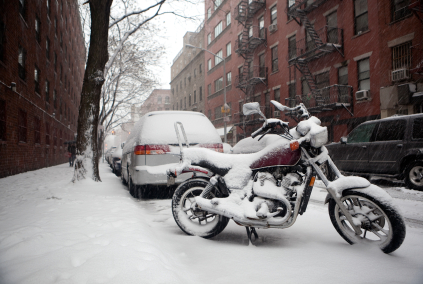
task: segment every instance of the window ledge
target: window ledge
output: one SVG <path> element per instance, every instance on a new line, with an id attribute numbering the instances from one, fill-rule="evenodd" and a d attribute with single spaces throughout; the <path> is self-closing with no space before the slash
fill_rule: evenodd
<path id="1" fill-rule="evenodd" d="M 278 73 L 280 71 L 278 70 L 273 72 L 269 75 L 273 75 Z"/>
<path id="2" fill-rule="evenodd" d="M 365 31 L 353 36 L 352 39 L 354 39 L 365 34 L 369 33 L 371 30 L 369 29 Z"/>
<path id="3" fill-rule="evenodd" d="M 411 13 L 407 15 L 402 18 L 395 20 L 389 23 L 389 25 L 393 25 L 404 20 L 413 16 L 413 13 Z"/>

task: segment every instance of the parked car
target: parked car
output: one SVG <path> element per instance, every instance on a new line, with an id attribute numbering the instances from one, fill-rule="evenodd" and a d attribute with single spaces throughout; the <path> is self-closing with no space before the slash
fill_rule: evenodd
<path id="1" fill-rule="evenodd" d="M 203 114 L 199 112 L 179 111 L 157 111 L 145 114 L 135 125 L 126 141 L 122 154 L 122 172 L 121 176 L 123 183 L 127 183 L 131 194 L 135 197 L 141 197 L 144 195 L 153 195 L 157 185 L 167 185 L 167 179 L 166 170 L 170 167 L 169 164 L 180 162 L 180 149 L 175 129 L 175 122 L 181 122 L 185 131 L 188 141 L 190 147 L 201 147 L 208 148 L 215 151 L 223 152 L 223 147 L 221 139 L 215 128 L 207 117 Z M 192 173 L 179 175 L 175 182 L 180 183 L 192 176 Z M 181 136 L 183 143 L 183 147 L 187 147 L 185 142 L 181 131 Z"/>
<path id="2" fill-rule="evenodd" d="M 400 179 L 404 179 L 406 186 L 413 189 L 419 190 L 423 190 L 423 114 L 415 114 L 417 115 L 396 116 L 378 120 L 368 121 L 359 125 L 346 137 L 342 137 L 340 143 L 331 144 L 326 146 L 333 160 L 339 169 L 344 172 L 367 176 L 372 175 L 382 176 Z"/>
<path id="3" fill-rule="evenodd" d="M 111 158 L 112 163 L 111 164 L 112 170 L 115 175 L 120 176 L 121 174 L 121 167 L 122 149 L 124 144 L 123 142 L 121 146 L 116 148 L 111 155 L 110 160 Z"/>
<path id="4" fill-rule="evenodd" d="M 112 147 L 106 151 L 105 156 L 104 154 L 105 158 L 105 159 L 110 166 L 112 162 L 111 157 L 111 156 L 116 149 L 116 147 L 114 146 Z"/>

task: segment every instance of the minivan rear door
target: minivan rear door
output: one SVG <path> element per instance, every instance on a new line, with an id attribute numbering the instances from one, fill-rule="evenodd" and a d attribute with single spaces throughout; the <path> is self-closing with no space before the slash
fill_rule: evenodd
<path id="1" fill-rule="evenodd" d="M 404 151 L 404 144 L 406 125 L 406 119 L 397 119 L 393 120 L 389 120 L 381 121 L 379 124 L 374 141 L 367 146 L 367 148 L 369 155 L 369 172 L 373 173 L 388 174 L 394 174 L 399 171 L 400 161 Z"/>

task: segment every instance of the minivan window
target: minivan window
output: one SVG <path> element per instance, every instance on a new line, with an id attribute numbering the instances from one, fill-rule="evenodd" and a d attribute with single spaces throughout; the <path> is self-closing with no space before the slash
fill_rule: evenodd
<path id="1" fill-rule="evenodd" d="M 400 120 L 394 120 L 382 121 L 380 124 L 377 132 L 375 141 L 387 141 L 398 140 L 402 140 L 404 137 L 406 122 L 406 121 L 402 119 Z"/>
<path id="2" fill-rule="evenodd" d="M 415 139 L 423 139 L 423 118 L 416 118 L 413 123 L 412 134 L 412 138 Z"/>
<path id="3" fill-rule="evenodd" d="M 374 129 L 376 123 L 369 123 L 371 124 L 367 124 L 361 125 L 354 129 L 348 136 L 347 144 L 355 143 L 368 142 L 369 142 Z"/>

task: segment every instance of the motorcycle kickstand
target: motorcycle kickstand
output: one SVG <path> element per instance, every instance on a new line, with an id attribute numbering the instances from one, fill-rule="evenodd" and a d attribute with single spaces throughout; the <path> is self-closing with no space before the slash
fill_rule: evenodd
<path id="1" fill-rule="evenodd" d="M 246 227 L 247 235 L 248 236 L 249 244 L 250 244 L 254 245 L 253 240 L 254 238 L 254 242 L 258 240 L 258 235 L 254 227 Z M 254 236 L 252 239 L 253 234 Z"/>

